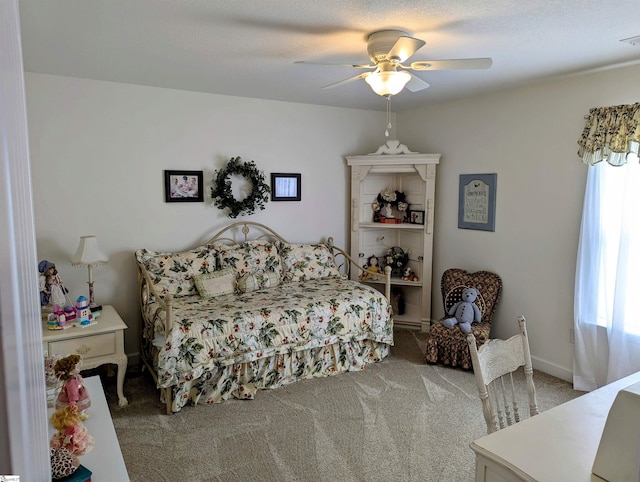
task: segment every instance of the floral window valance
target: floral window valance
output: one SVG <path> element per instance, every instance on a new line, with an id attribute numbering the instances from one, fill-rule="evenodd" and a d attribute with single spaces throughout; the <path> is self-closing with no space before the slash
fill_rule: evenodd
<path id="1" fill-rule="evenodd" d="M 578 141 L 579 146 L 578 155 L 586 164 L 593 165 L 604 160 L 610 164 L 617 166 L 625 164 L 629 159 L 638 159 L 638 154 L 640 143 L 640 102 L 635 104 L 593 108 L 589 112 L 586 124 L 581 137 Z"/>

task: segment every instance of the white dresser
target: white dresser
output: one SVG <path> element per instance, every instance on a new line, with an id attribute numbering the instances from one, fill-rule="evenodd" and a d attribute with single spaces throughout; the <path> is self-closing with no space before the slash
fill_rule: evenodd
<path id="1" fill-rule="evenodd" d="M 609 411 L 619 391 L 640 381 L 640 371 L 606 386 L 551 409 L 536 416 L 476 440 L 470 445 L 476 456 L 476 481 L 513 481 L 576 482 L 599 481 L 604 480 L 592 474 L 592 468 Z"/>
<path id="2" fill-rule="evenodd" d="M 88 431 L 95 439 L 95 445 L 91 451 L 79 457 L 80 463 L 89 469 L 92 473 L 92 482 L 126 482 L 130 480 L 126 469 L 117 437 L 110 414 L 100 379 L 97 375 L 83 379 L 91 400 L 91 405 L 88 410 L 89 417 L 83 422 Z M 55 430 L 49 422 L 49 437 L 53 436 Z M 49 419 L 55 410 L 51 408 L 47 411 Z"/>

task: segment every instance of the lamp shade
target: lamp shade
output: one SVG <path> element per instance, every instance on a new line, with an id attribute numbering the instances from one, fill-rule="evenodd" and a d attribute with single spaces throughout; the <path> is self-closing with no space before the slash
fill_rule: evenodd
<path id="1" fill-rule="evenodd" d="M 411 74 L 405 71 L 381 71 L 370 74 L 365 79 L 375 93 L 382 96 L 395 95 L 400 92 L 411 78 Z"/>
<path id="2" fill-rule="evenodd" d="M 108 257 L 103 253 L 101 251 L 98 244 L 96 236 L 93 235 L 89 236 L 82 236 L 80 239 L 80 243 L 75 253 L 71 259 L 71 264 L 74 266 L 90 266 L 103 264 L 108 262 Z"/>

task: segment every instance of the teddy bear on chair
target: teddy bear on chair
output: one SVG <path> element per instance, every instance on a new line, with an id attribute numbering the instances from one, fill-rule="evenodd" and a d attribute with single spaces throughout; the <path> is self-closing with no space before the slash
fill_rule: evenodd
<path id="1" fill-rule="evenodd" d="M 466 334 L 470 332 L 472 322 L 481 322 L 481 315 L 480 310 L 474 302 L 478 295 L 478 291 L 474 288 L 465 288 L 462 292 L 460 301 L 456 303 L 449 309 L 448 313 L 451 317 L 447 318 L 442 322 L 445 327 L 452 328 L 456 325 L 459 325 L 461 331 Z"/>

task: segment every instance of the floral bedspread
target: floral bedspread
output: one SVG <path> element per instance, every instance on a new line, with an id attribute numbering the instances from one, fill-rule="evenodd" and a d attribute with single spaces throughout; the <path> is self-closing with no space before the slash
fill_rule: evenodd
<path id="1" fill-rule="evenodd" d="M 174 411 L 185 403 L 181 398 L 196 401 L 202 394 L 210 404 L 230 397 L 253 398 L 254 388 L 266 388 L 313 376 L 324 376 L 342 371 L 362 369 L 367 362 L 378 361 L 389 353 L 388 347 L 393 344 L 393 327 L 390 305 L 384 296 L 372 287 L 350 280 L 335 277 L 282 284 L 276 287 L 239 295 L 231 294 L 208 300 L 195 296 L 173 299 L 172 307 L 173 326 L 167 338 L 153 343 L 159 348 L 155 362 L 160 387 L 176 386 Z M 163 321 L 154 303 L 144 307 L 148 319 L 155 319 L 155 331 L 162 331 Z M 206 390 L 202 385 L 208 381 L 210 385 Z M 247 376 L 237 377 L 241 371 Z M 150 336 L 150 329 L 144 336 Z"/>

